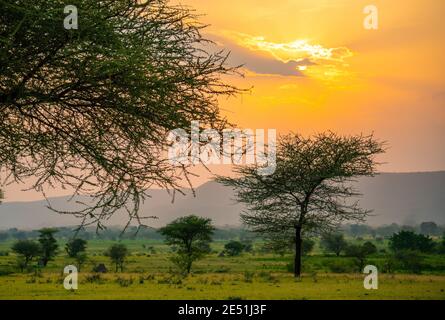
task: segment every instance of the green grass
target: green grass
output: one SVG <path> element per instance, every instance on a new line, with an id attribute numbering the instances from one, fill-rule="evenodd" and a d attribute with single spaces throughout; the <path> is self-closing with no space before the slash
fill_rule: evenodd
<path id="1" fill-rule="evenodd" d="M 193 275 L 183 278 L 172 274 L 173 267 L 169 259 L 171 255 L 169 247 L 158 241 L 136 240 L 122 241 L 129 247 L 131 254 L 127 260 L 124 273 L 113 273 L 113 267 L 103 252 L 111 245 L 112 241 L 92 240 L 88 243 L 89 262 L 83 267 L 79 277 L 79 290 L 72 292 L 63 289 L 63 266 L 75 263 L 62 252 L 37 277 L 32 273 L 25 274 L 17 273 L 15 255 L 0 256 L 0 299 L 186 299 L 228 299 L 235 296 L 244 299 L 438 299 L 445 300 L 445 256 L 429 255 L 425 260 L 433 268 L 421 275 L 398 274 L 394 275 L 379 273 L 379 290 L 364 290 L 363 285 L 364 275 L 346 269 L 341 274 L 332 272 L 331 265 L 339 263 L 351 266 L 351 258 L 324 255 L 318 247 L 312 255 L 304 258 L 303 268 L 304 274 L 300 281 L 296 281 L 288 271 L 288 264 L 292 259 L 291 254 L 283 256 L 267 253 L 244 254 L 238 257 L 219 257 L 218 253 L 223 249 L 224 242 L 212 242 L 213 253 L 193 265 Z M 105 263 L 111 272 L 101 276 L 100 281 L 91 280 L 91 268 L 98 263 Z M 370 258 L 369 263 L 379 266 L 383 261 L 384 257 L 377 255 Z M 0 251 L 8 251 L 12 242 L 0 243 Z M 147 247 L 154 246 L 154 254 Z M 254 248 L 259 249 L 261 244 L 256 243 Z"/>
<path id="2" fill-rule="evenodd" d="M 239 297 L 246 300 L 253 299 L 445 299 L 445 276 L 381 275 L 379 281 L 379 290 L 364 290 L 363 285 L 363 277 L 359 275 L 344 274 L 340 275 L 331 274 L 309 275 L 304 275 L 301 281 L 296 281 L 290 274 L 255 274 L 249 283 L 244 274 L 206 274 L 192 275 L 184 279 L 176 278 L 166 274 L 109 274 L 102 276 L 103 280 L 97 283 L 90 283 L 86 281 L 87 275 L 82 274 L 80 278 L 79 290 L 71 292 L 63 289 L 61 276 L 53 273 L 37 277 L 29 275 L 16 275 L 4 276 L 0 278 L 0 299 L 154 299 L 178 299 L 182 300 L 201 299 L 228 299 L 232 297 Z M 116 281 L 120 278 L 131 279 L 129 286 L 123 286 Z"/>

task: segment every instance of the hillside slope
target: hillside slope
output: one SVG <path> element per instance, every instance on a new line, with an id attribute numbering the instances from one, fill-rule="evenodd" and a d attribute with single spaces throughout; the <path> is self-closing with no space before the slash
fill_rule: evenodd
<path id="1" fill-rule="evenodd" d="M 363 207 L 369 209 L 374 209 L 373 216 L 369 217 L 367 223 L 374 225 L 378 225 L 395 222 L 405 224 L 411 224 L 426 221 L 433 221 L 445 225 L 445 171 L 443 172 L 409 173 L 384 173 L 372 178 L 363 178 L 359 180 L 357 186 L 364 195 L 360 201 Z M 158 215 L 159 219 L 151 221 L 151 225 L 156 227 L 164 225 L 176 217 L 188 214 L 195 214 L 212 218 L 215 224 L 219 226 L 240 224 L 239 214 L 244 208 L 239 204 L 234 203 L 232 190 L 214 182 L 209 182 L 196 189 L 196 198 L 188 189 L 187 196 L 177 196 L 174 204 L 167 192 L 160 190 L 150 190 L 152 198 L 146 200 L 142 207 L 142 213 L 146 216 Z M 25 202 L 5 203 L 0 206 L 0 229 L 15 227 L 25 229 L 32 229 L 50 226 L 65 226 L 80 223 L 74 217 L 67 215 L 59 215 L 46 208 L 46 201 Z M 76 205 L 67 202 L 67 197 L 49 199 L 57 209 L 68 210 L 73 209 Z M 108 222 L 109 225 L 122 225 L 126 220 L 125 214 L 119 213 Z"/>

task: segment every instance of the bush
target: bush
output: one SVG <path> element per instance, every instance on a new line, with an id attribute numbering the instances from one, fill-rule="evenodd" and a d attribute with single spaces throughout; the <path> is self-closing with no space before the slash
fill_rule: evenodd
<path id="1" fill-rule="evenodd" d="M 93 267 L 92 271 L 96 273 L 107 273 L 108 271 L 105 265 L 106 264 L 101 263 Z"/>
<path id="2" fill-rule="evenodd" d="M 231 241 L 226 244 L 225 243 L 224 250 L 230 256 L 239 256 L 242 252 L 244 250 L 244 246 L 241 242 L 237 241 Z"/>
<path id="3" fill-rule="evenodd" d="M 432 239 L 429 237 L 421 234 L 417 234 L 411 231 L 402 231 L 393 235 L 390 239 L 390 247 L 394 252 L 401 251 L 412 250 L 410 251 L 431 252 L 434 250 L 435 245 Z"/>
<path id="4" fill-rule="evenodd" d="M 397 266 L 397 261 L 393 255 L 386 255 L 385 260 L 384 258 L 383 264 L 381 270 L 385 273 L 393 273 L 395 270 Z"/>
<path id="5" fill-rule="evenodd" d="M 412 250 L 403 250 L 395 253 L 394 257 L 399 264 L 402 269 L 419 275 L 424 267 L 423 262 L 424 259 L 420 252 Z"/>

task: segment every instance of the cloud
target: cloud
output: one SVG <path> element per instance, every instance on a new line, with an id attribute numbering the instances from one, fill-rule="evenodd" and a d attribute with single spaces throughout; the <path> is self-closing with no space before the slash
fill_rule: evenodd
<path id="1" fill-rule="evenodd" d="M 249 48 L 243 47 L 234 42 L 229 39 L 213 35 L 209 38 L 216 42 L 220 50 L 221 48 L 231 52 L 227 62 L 233 66 L 243 65 L 247 69 L 255 73 L 260 74 L 302 77 L 305 75 L 297 67 L 307 64 L 309 61 L 293 61 L 295 60 L 283 61 L 279 60 L 270 53 L 259 50 L 253 50 Z"/>
<path id="2" fill-rule="evenodd" d="M 287 43 L 276 43 L 267 41 L 262 37 L 255 37 L 245 34 L 229 32 L 223 32 L 221 36 L 213 34 L 208 37 L 218 44 L 219 49 L 223 48 L 231 52 L 228 63 L 232 65 L 242 65 L 248 70 L 257 74 L 304 77 L 311 76 L 322 78 L 331 75 L 336 75 L 341 74 L 341 70 L 346 64 L 344 60 L 353 55 L 351 51 L 346 47 L 328 48 L 318 44 L 311 44 L 305 40 L 297 40 Z"/>

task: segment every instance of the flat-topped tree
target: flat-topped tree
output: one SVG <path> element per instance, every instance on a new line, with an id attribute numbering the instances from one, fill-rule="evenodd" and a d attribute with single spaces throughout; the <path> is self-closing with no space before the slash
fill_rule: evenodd
<path id="1" fill-rule="evenodd" d="M 173 129 L 190 127 L 194 119 L 204 127 L 220 129 L 227 125 L 218 108 L 218 97 L 239 93 L 237 88 L 225 83 L 224 76 L 235 73 L 237 69 L 226 65 L 227 54 L 215 50 L 200 32 L 205 26 L 199 23 L 194 12 L 186 6 L 169 4 L 168 0 L 111 0 L 103 1 L 77 0 L 70 4 L 78 8 L 78 29 L 64 29 L 66 1 L 0 1 L 0 169 L 10 173 L 17 182 L 30 177 L 36 178 L 34 188 L 40 191 L 47 186 L 64 187 L 92 197 L 92 202 L 72 213 L 81 218 L 84 224 L 100 224 L 121 208 L 128 213 L 129 220 L 141 221 L 138 212 L 141 201 L 148 196 L 145 192 L 153 186 L 170 190 L 181 190 L 178 181 L 182 173 L 165 158 L 168 132 Z"/>
<path id="2" fill-rule="evenodd" d="M 357 201 L 350 201 L 349 197 L 356 197 L 361 195 L 350 185 L 354 178 L 362 176 L 371 176 L 375 174 L 377 163 L 374 156 L 384 152 L 383 143 L 378 141 L 372 136 L 341 136 L 331 132 L 326 132 L 307 138 L 297 134 L 291 134 L 280 137 L 277 145 L 276 158 L 277 168 L 273 174 L 266 176 L 260 174 L 258 165 L 248 166 L 239 166 L 235 168 L 236 177 L 218 177 L 216 180 L 235 189 L 237 200 L 247 205 L 247 211 L 241 215 L 243 222 L 253 230 L 273 239 L 286 237 L 295 247 L 295 262 L 294 273 L 297 278 L 301 275 L 302 236 L 312 232 L 324 232 L 334 229 L 342 222 L 352 220 L 362 221 L 370 211 L 361 209 Z"/>
<path id="3" fill-rule="evenodd" d="M 210 252 L 210 247 L 209 245 L 212 240 L 212 235 L 215 229 L 212 225 L 211 219 L 199 217 L 195 215 L 188 215 L 190 216 L 181 217 L 173 221 L 162 228 L 158 230 L 165 238 L 166 243 L 172 246 L 177 246 L 176 255 L 172 258 L 173 264 L 174 262 L 185 275 L 190 273 L 193 262 L 201 258 L 206 254 Z"/>

